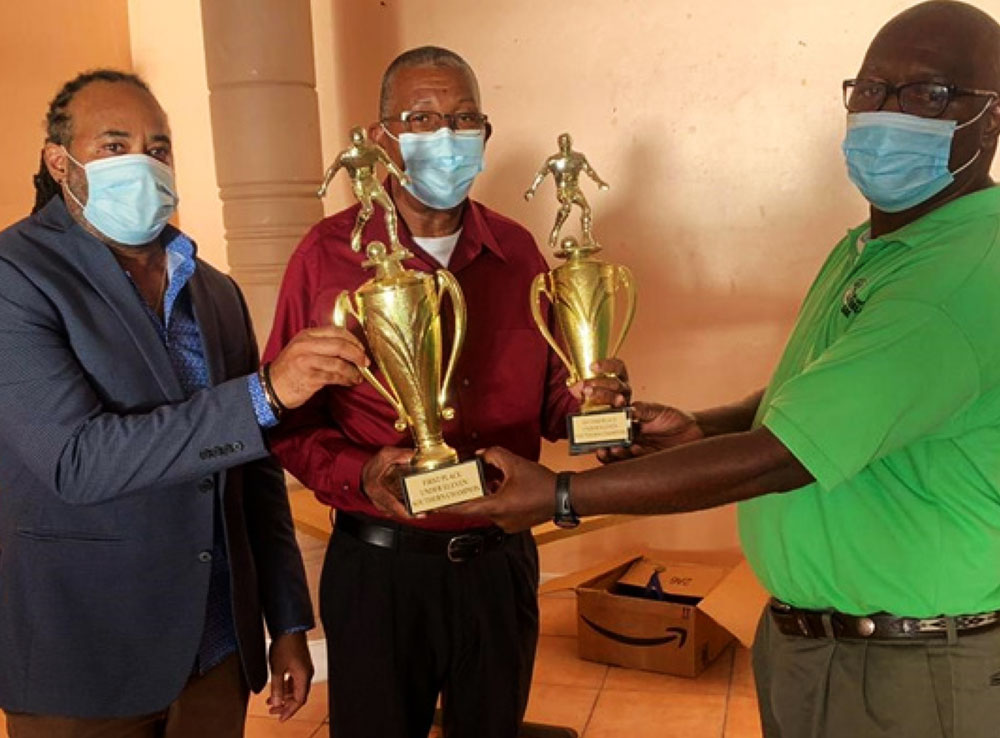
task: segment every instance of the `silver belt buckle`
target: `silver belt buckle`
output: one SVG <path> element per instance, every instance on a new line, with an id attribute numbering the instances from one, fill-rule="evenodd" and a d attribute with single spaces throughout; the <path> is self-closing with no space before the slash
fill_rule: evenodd
<path id="1" fill-rule="evenodd" d="M 447 557 L 450 562 L 457 563 L 465 562 L 482 554 L 485 549 L 485 537 L 474 534 L 463 534 L 453 537 L 448 541 L 447 550 Z"/>

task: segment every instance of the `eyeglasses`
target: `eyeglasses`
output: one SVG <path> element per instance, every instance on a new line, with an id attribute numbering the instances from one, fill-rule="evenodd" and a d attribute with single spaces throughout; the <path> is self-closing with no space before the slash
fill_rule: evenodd
<path id="1" fill-rule="evenodd" d="M 961 88 L 951 85 L 934 82 L 914 82 L 896 86 L 886 81 L 865 79 L 848 79 L 843 82 L 843 95 L 845 107 L 852 113 L 877 111 L 882 109 L 890 93 L 895 93 L 901 112 L 928 118 L 935 118 L 941 115 L 953 99 L 960 96 L 987 96 L 995 99 L 1000 97 L 1000 93 L 995 91 Z"/>
<path id="2" fill-rule="evenodd" d="M 462 112 L 447 114 L 434 111 L 403 111 L 399 116 L 383 119 L 382 123 L 393 122 L 398 122 L 403 124 L 407 131 L 420 133 L 437 131 L 446 125 L 453 130 L 472 131 L 479 131 L 484 129 L 488 119 L 487 115 L 476 112 Z"/>

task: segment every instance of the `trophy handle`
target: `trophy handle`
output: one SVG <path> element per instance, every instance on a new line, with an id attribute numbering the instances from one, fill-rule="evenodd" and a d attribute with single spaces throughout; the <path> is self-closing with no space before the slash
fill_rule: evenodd
<path id="1" fill-rule="evenodd" d="M 619 337 L 610 355 L 616 357 L 622 345 L 635 316 L 637 300 L 637 289 L 632 271 L 625 265 L 616 265 L 615 278 L 619 285 L 625 290 L 627 299 L 626 312 Z"/>
<path id="2" fill-rule="evenodd" d="M 540 308 L 540 296 L 544 294 L 548 299 L 550 303 L 554 303 L 548 284 L 549 272 L 544 272 L 537 274 L 531 285 L 530 294 L 530 304 L 532 315 L 538 329 L 546 341 L 566 367 L 569 373 L 568 384 L 572 385 L 580 380 L 573 365 L 554 339 L 542 314 Z"/>
<path id="3" fill-rule="evenodd" d="M 454 331 L 452 341 L 451 351 L 439 391 L 439 404 L 441 408 L 441 417 L 445 420 L 451 420 L 454 416 L 454 409 L 447 406 L 446 402 L 454 370 L 464 342 L 466 332 L 467 314 L 464 296 L 458 283 L 454 276 L 448 270 L 437 270 L 436 275 L 438 291 L 438 307 L 439 311 L 442 296 L 445 292 L 450 296 L 454 317 Z"/>
<path id="4" fill-rule="evenodd" d="M 368 367 L 358 366 L 359 371 L 362 375 L 394 409 L 398 416 L 395 425 L 396 430 L 401 432 L 407 428 L 406 412 L 401 402 L 392 394 L 383 385 L 374 375 Z M 345 328 L 347 315 L 351 315 L 363 327 L 363 323 L 353 302 L 349 291 L 342 291 L 336 300 L 333 313 L 333 324 L 338 327 Z"/>

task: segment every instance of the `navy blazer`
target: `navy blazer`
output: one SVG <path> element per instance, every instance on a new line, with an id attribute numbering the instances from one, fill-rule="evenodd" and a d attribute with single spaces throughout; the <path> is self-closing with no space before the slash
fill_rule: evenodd
<path id="1" fill-rule="evenodd" d="M 0 707 L 8 711 L 81 717 L 115 717 L 157 712 L 176 698 L 191 674 L 204 623 L 213 544 L 213 490 L 221 489 L 237 639 L 247 682 L 257 692 L 267 680 L 262 613 L 272 634 L 313 622 L 302 561 L 294 536 L 282 471 L 270 457 L 248 393 L 246 375 L 256 370 L 258 355 L 246 305 L 234 281 L 200 260 L 188 286 L 204 344 L 212 386 L 186 399 L 161 340 L 111 251 L 77 224 L 58 197 L 34 215 L 0 232 Z"/>

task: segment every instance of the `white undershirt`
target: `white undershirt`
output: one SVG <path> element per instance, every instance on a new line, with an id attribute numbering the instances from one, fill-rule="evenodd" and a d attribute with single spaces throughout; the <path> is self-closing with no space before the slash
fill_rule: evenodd
<path id="1" fill-rule="evenodd" d="M 458 241 L 461 233 L 461 228 L 456 233 L 441 237 L 423 237 L 413 236 L 414 242 L 443 266 L 447 268 Z"/>

